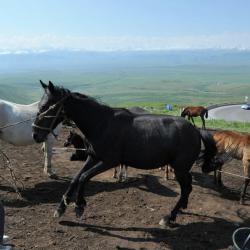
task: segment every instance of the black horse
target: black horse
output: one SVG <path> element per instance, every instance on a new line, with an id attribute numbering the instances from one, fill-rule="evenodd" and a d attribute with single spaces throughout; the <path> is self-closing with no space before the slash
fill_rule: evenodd
<path id="1" fill-rule="evenodd" d="M 85 186 L 89 179 L 120 164 L 124 164 L 135 168 L 146 169 L 153 169 L 170 164 L 175 171 L 176 179 L 180 185 L 181 190 L 181 194 L 180 198 L 169 216 L 165 216 L 159 223 L 165 226 L 176 219 L 177 214 L 179 210 L 187 208 L 189 195 L 192 189 L 192 177 L 190 173 L 190 169 L 198 157 L 203 160 L 201 166 L 203 172 L 209 172 L 214 170 L 217 162 L 213 160 L 217 152 L 215 141 L 208 131 L 200 131 L 183 118 L 172 116 L 149 114 L 136 114 L 124 108 L 112 108 L 108 106 L 97 102 L 95 99 L 80 93 L 73 93 L 64 88 L 55 86 L 50 81 L 48 85 L 41 82 L 44 89 L 45 93 L 40 102 L 39 111 L 33 125 L 33 137 L 35 141 L 39 143 L 44 141 L 53 128 L 66 117 L 74 121 L 77 126 L 86 137 L 91 144 L 93 149 L 93 154 L 88 157 L 83 167 L 73 179 L 68 189 L 64 195 L 54 216 L 61 216 L 65 211 L 74 193 L 76 194 L 75 207 L 76 216 L 80 217 L 83 213 L 86 202 L 84 198 L 84 192 Z M 201 150 L 201 140 L 203 141 L 204 147 L 203 153 L 199 156 Z"/>

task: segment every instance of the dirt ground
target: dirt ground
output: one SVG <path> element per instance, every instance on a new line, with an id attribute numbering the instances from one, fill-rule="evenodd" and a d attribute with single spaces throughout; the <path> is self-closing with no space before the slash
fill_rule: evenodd
<path id="1" fill-rule="evenodd" d="M 25 147 L 15 147 L 0 140 L 0 149 L 8 155 L 15 167 L 15 174 L 24 186 L 21 198 L 16 194 L 8 181 L 10 177 L 9 171 L 0 166 L 1 175 L 0 184 L 0 197 L 4 201 L 6 213 L 5 233 L 10 236 L 10 243 L 14 245 L 16 249 L 87 249 L 91 250 L 102 249 L 106 250 L 116 249 L 127 250 L 138 249 L 142 250 L 165 249 L 228 249 L 232 244 L 231 236 L 234 230 L 240 226 L 250 226 L 250 203 L 249 190 L 246 205 L 239 205 L 239 190 L 241 186 L 242 180 L 234 177 L 223 176 L 225 188 L 219 189 L 213 184 L 212 176 L 205 176 L 197 169 L 193 168 L 193 190 L 190 196 L 188 210 L 178 216 L 175 227 L 163 229 L 158 224 L 161 218 L 170 212 L 177 200 L 180 192 L 178 184 L 173 180 L 165 181 L 163 171 L 159 170 L 145 171 L 128 168 L 129 179 L 128 183 L 118 183 L 113 179 L 111 170 L 92 179 L 89 183 L 86 194 L 87 206 L 82 220 L 76 219 L 73 206 L 69 206 L 64 216 L 59 219 L 53 218 L 53 213 L 71 179 L 83 163 L 69 161 L 70 153 L 65 152 L 53 155 L 53 165 L 60 179 L 55 180 L 50 179 L 43 174 L 43 158 L 41 150 L 41 145 L 37 144 Z M 225 169 L 241 173 L 241 161 L 231 161 Z M 61 147 L 69 131 L 65 128 L 56 144 L 57 147 Z"/>

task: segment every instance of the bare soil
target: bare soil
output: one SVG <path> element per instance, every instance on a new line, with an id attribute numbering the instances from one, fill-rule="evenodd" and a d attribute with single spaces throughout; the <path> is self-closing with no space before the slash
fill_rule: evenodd
<path id="1" fill-rule="evenodd" d="M 175 226 L 163 230 L 158 224 L 161 218 L 169 213 L 177 201 L 180 192 L 178 184 L 175 180 L 164 181 L 164 172 L 160 170 L 145 171 L 128 168 L 129 180 L 125 183 L 118 183 L 112 177 L 112 169 L 94 178 L 89 182 L 86 193 L 87 206 L 82 220 L 76 219 L 73 206 L 69 206 L 64 216 L 59 219 L 53 218 L 53 213 L 64 192 L 68 186 L 71 179 L 81 167 L 82 162 L 69 162 L 70 153 L 66 152 L 53 155 L 53 165 L 59 177 L 57 180 L 50 179 L 43 174 L 43 156 L 41 150 L 41 145 L 37 144 L 25 147 L 15 147 L 0 140 L 0 149 L 8 155 L 15 168 L 15 175 L 23 184 L 22 197 L 18 197 L 10 183 L 10 174 L 8 170 L 0 166 L 0 196 L 5 205 L 6 215 L 5 233 L 10 236 L 10 243 L 14 245 L 16 249 L 86 249 L 93 250 L 102 249 L 106 250 L 116 249 L 127 250 L 138 249 L 142 250 L 165 249 L 228 249 L 232 244 L 231 236 L 234 230 L 241 226 L 250 226 L 250 201 L 249 193 L 245 205 L 239 205 L 239 192 L 243 179 L 223 175 L 224 187 L 220 189 L 214 185 L 212 175 L 208 176 L 201 174 L 200 170 L 194 167 L 192 171 L 193 177 L 193 190 L 190 196 L 188 209 L 178 216 Z M 224 169 L 230 172 L 241 174 L 242 168 L 240 161 L 232 161 Z M 68 133 L 68 129 L 64 129 L 55 145 L 61 148 Z M 20 181 L 17 186 L 21 187 Z"/>

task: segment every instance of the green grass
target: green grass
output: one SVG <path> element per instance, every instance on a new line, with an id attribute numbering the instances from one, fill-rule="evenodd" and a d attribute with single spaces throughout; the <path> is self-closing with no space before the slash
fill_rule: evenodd
<path id="1" fill-rule="evenodd" d="M 201 105 L 208 106 L 214 104 L 240 102 L 244 101 L 246 95 L 250 97 L 250 66 L 237 66 L 233 67 L 225 66 L 200 65 L 163 66 L 159 67 L 158 64 L 149 66 L 145 64 L 133 67 L 128 64 L 127 67 L 92 70 L 81 69 L 41 70 L 24 72 L 0 73 L 0 98 L 18 103 L 27 104 L 40 99 L 42 95 L 42 90 L 39 83 L 39 79 L 46 81 L 51 80 L 57 84 L 62 85 L 73 91 L 81 92 L 96 97 L 108 105 L 124 107 L 139 106 L 145 108 L 154 113 L 159 113 L 171 115 L 180 115 L 180 108 L 184 106 L 193 105 Z M 248 123 L 206 120 L 207 127 L 235 130 L 239 131 L 250 132 L 250 124 Z M 165 106 L 169 103 L 173 105 L 173 111 L 168 111 Z M 199 119 L 194 119 L 199 127 L 201 124 Z"/>
<path id="2" fill-rule="evenodd" d="M 153 113 L 171 115 L 178 116 L 180 115 L 182 106 L 177 105 L 173 105 L 173 110 L 169 112 L 166 108 L 167 103 L 154 102 L 156 103 L 145 102 L 141 102 L 143 103 L 123 103 L 116 106 L 123 107 L 129 107 L 138 106 L 148 110 Z M 206 126 L 207 128 L 216 129 L 231 130 L 250 133 L 250 123 L 244 122 L 239 122 L 220 120 L 206 120 Z M 196 126 L 201 127 L 202 125 L 201 119 L 198 117 L 199 118 L 194 118 L 194 119 Z"/>
<path id="3" fill-rule="evenodd" d="M 226 120 L 207 120 L 206 123 L 206 127 L 209 128 L 215 129 L 232 130 L 241 132 L 245 132 L 250 133 L 250 123 L 244 122 L 224 121 Z M 197 125 L 198 123 L 200 127 L 201 125 L 200 121 L 199 124 L 197 121 Z"/>
<path id="4" fill-rule="evenodd" d="M 46 81 L 51 80 L 57 84 L 62 85 L 71 90 L 80 92 L 100 98 L 103 101 L 111 105 L 119 105 L 125 103 L 142 103 L 146 102 L 157 103 L 169 103 L 178 105 L 182 105 L 186 104 L 191 105 L 208 105 L 229 102 L 239 102 L 244 100 L 245 95 L 250 96 L 250 66 L 244 67 L 210 66 L 205 65 L 201 66 L 197 65 L 191 66 L 167 66 L 161 67 L 155 66 L 149 67 L 142 65 L 135 68 L 131 67 L 117 68 L 106 70 L 85 71 L 81 69 L 74 70 L 70 69 L 60 70 L 41 70 L 24 72 L 4 73 L 0 74 L 0 98 L 21 103 L 27 103 L 38 100 L 41 96 L 42 92 L 39 83 L 39 79 Z"/>

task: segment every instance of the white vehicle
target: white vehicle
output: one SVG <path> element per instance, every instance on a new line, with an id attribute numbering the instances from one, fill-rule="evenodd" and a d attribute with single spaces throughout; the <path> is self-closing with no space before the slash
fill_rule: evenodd
<path id="1" fill-rule="evenodd" d="M 248 104 L 243 104 L 241 107 L 241 108 L 246 110 L 250 110 L 250 103 L 246 103 Z"/>

